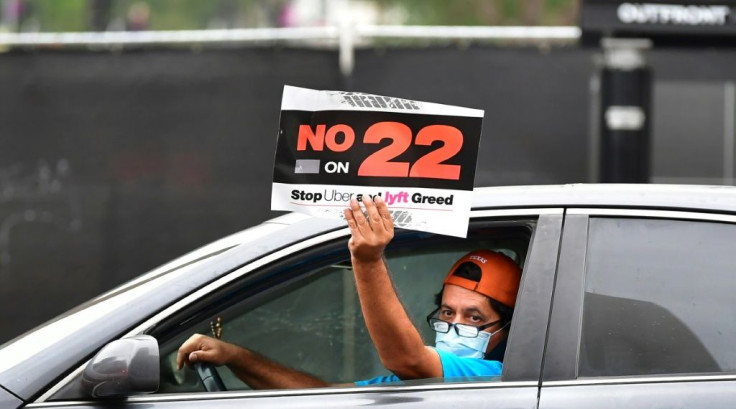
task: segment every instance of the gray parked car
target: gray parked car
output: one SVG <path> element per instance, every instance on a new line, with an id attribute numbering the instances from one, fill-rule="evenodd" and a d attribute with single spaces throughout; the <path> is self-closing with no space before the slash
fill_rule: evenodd
<path id="1" fill-rule="evenodd" d="M 522 265 L 523 275 L 501 377 L 452 380 L 431 379 L 384 386 L 252 391 L 224 368 L 216 368 L 226 391 L 206 393 L 201 373 L 191 369 L 176 371 L 174 359 L 179 344 L 194 332 L 209 333 L 219 318 L 224 340 L 244 345 L 287 365 L 339 384 L 385 374 L 363 324 L 346 246 L 349 232 L 342 223 L 289 214 L 213 243 L 119 287 L 4 345 L 0 350 L 0 408 L 65 408 L 298 407 L 302 408 L 385 407 L 607 408 L 666 407 L 732 408 L 736 398 L 736 188 L 650 185 L 570 185 L 477 189 L 467 240 L 411 231 L 399 231 L 387 251 L 387 261 L 408 312 L 430 344 L 433 337 L 424 322 L 443 277 L 456 258 L 474 248 L 489 248 L 504 252 Z"/>

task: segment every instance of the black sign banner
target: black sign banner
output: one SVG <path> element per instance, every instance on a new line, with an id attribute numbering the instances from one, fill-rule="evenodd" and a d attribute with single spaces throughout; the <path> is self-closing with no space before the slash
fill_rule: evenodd
<path id="1" fill-rule="evenodd" d="M 483 111 L 465 108 L 365 94 L 334 91 L 318 91 L 286 86 L 284 90 L 275 162 L 272 195 L 272 209 L 298 211 L 322 217 L 342 217 L 342 211 L 353 197 L 360 200 L 364 194 L 381 196 L 392 210 L 396 224 L 401 227 L 462 237 L 466 236 L 482 123 Z"/>

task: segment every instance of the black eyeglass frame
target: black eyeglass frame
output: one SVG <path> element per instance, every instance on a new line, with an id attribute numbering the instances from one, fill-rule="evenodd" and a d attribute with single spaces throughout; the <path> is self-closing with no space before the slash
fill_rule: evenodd
<path id="1" fill-rule="evenodd" d="M 475 326 L 467 324 L 458 324 L 452 323 L 433 317 L 442 307 L 438 307 L 430 313 L 426 318 L 428 324 L 433 331 L 440 333 L 448 333 L 450 330 L 450 328 L 454 328 L 457 335 L 462 337 L 473 338 L 478 337 L 479 333 L 483 330 L 497 324 L 502 321 L 501 319 L 485 324 L 479 326 Z M 461 334 L 458 328 L 459 325 L 462 328 L 472 329 L 476 330 L 475 336 L 469 336 Z M 447 331 L 441 331 L 437 329 L 434 325 L 435 322 L 440 322 L 444 323 L 448 325 Z"/>

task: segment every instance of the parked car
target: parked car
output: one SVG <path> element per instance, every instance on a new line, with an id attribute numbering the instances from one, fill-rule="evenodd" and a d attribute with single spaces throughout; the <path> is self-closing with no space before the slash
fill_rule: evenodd
<path id="1" fill-rule="evenodd" d="M 249 347 L 289 366 L 337 383 L 385 374 L 363 324 L 346 244 L 350 231 L 340 222 L 289 214 L 215 242 L 121 286 L 4 345 L 0 350 L 0 408 L 121 408 L 298 407 L 302 408 L 385 407 L 609 408 L 666 407 L 731 408 L 736 398 L 736 239 L 736 188 L 656 185 L 567 185 L 476 189 L 467 240 L 400 229 L 385 254 L 399 294 L 429 344 L 434 337 L 422 319 L 433 309 L 433 298 L 453 261 L 470 249 L 489 248 L 508 254 L 524 269 L 501 377 L 447 381 L 433 379 L 381 386 L 252 391 L 223 367 L 216 369 L 227 391 L 206 393 L 200 375 L 192 369 L 176 370 L 174 361 L 178 345 L 193 333 L 209 333 L 219 317 L 223 339 Z M 156 393 L 136 394 L 157 387 Z"/>

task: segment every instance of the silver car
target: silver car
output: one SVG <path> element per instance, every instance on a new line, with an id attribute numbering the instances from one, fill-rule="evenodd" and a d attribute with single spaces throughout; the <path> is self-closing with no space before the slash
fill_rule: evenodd
<path id="1" fill-rule="evenodd" d="M 288 214 L 216 242 L 150 272 L 71 311 L 0 347 L 0 408 L 149 408 L 266 407 L 333 408 L 356 407 L 570 408 L 673 407 L 732 408 L 736 396 L 736 188 L 652 185 L 567 185 L 476 189 L 467 240 L 412 231 L 398 231 L 386 254 L 395 284 L 408 312 L 430 345 L 433 337 L 423 318 L 433 309 L 433 295 L 440 290 L 442 279 L 456 258 L 472 249 L 487 248 L 508 254 L 524 269 L 507 346 L 502 376 L 493 378 L 431 379 L 382 386 L 252 391 L 224 367 L 176 370 L 175 357 L 180 343 L 194 333 L 210 333 L 219 326 L 224 340 L 251 348 L 281 363 L 338 384 L 385 374 L 363 323 L 346 244 L 350 231 L 340 222 Z M 208 376 L 221 380 L 221 391 L 207 391 Z"/>

